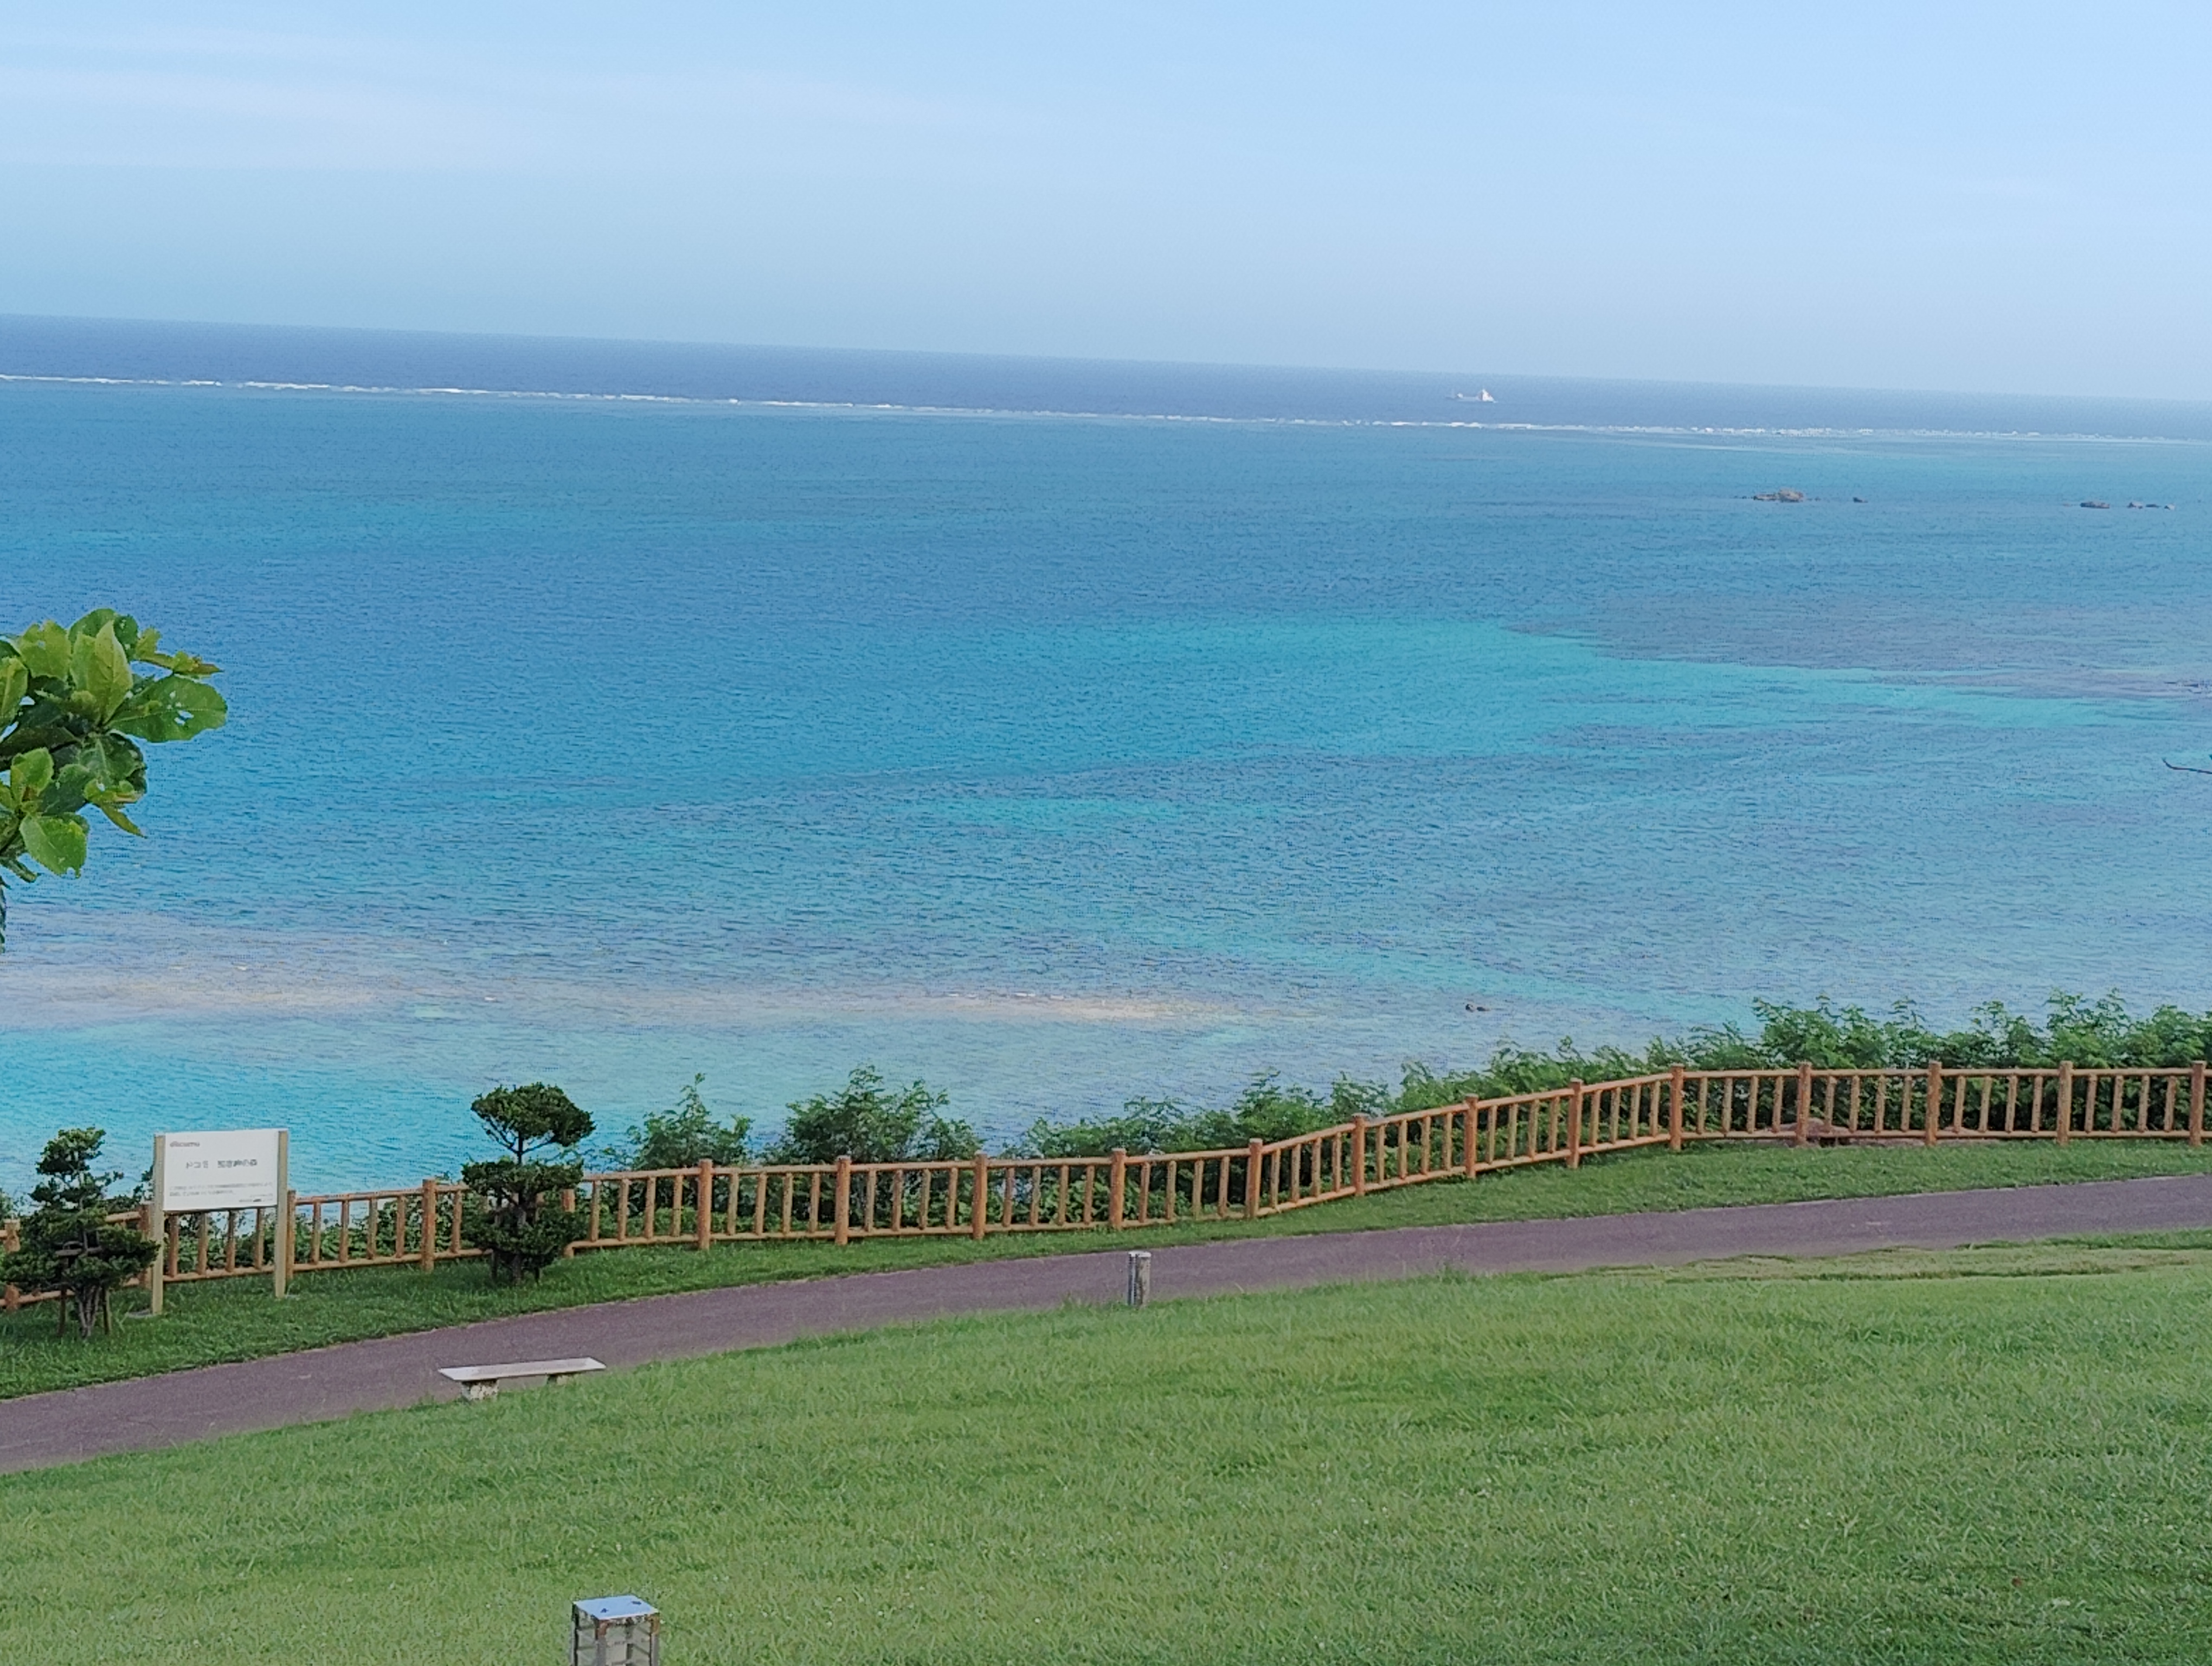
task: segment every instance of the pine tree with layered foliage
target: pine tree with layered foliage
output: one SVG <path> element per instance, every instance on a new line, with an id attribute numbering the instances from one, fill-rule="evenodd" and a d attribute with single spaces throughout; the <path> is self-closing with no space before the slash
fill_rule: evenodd
<path id="1" fill-rule="evenodd" d="M 19 1223 L 20 1248 L 0 1261 L 0 1274 L 21 1290 L 57 1290 L 62 1292 L 58 1323 L 64 1335 L 74 1316 L 80 1335 L 88 1339 L 100 1324 L 112 1329 L 112 1294 L 152 1264 L 160 1245 L 129 1222 L 111 1220 L 110 1216 L 132 1209 L 139 1201 L 134 1195 L 112 1195 L 109 1189 L 122 1177 L 119 1171 L 100 1172 L 94 1168 L 104 1142 L 104 1129 L 85 1128 L 60 1130 L 46 1145 L 36 1169 L 40 1178 L 29 1193 L 33 1210 Z"/>
<path id="2" fill-rule="evenodd" d="M 575 1147 L 593 1131 L 592 1119 L 556 1085 L 537 1083 L 493 1088 L 473 1101 L 471 1110 L 504 1153 L 501 1158 L 465 1164 L 462 1177 L 470 1192 L 463 1226 L 467 1241 L 485 1251 L 494 1282 L 518 1282 L 526 1276 L 534 1279 L 584 1232 L 580 1213 L 562 1206 L 560 1194 L 580 1184 L 583 1165 L 572 1156 Z"/>

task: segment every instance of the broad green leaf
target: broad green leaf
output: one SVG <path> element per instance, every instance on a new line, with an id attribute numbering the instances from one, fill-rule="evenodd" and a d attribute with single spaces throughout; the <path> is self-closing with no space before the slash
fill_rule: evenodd
<path id="1" fill-rule="evenodd" d="M 67 679 L 72 648 L 68 633 L 52 620 L 30 627 L 12 641 L 17 653 L 33 678 Z"/>
<path id="2" fill-rule="evenodd" d="M 38 748 L 20 755 L 14 760 L 9 771 L 9 781 L 20 804 L 28 807 L 52 781 L 54 775 L 52 756 L 47 749 Z"/>
<path id="3" fill-rule="evenodd" d="M 21 659 L 11 654 L 0 660 L 0 727 L 3 727 L 11 721 L 27 691 L 28 671 Z"/>
<path id="4" fill-rule="evenodd" d="M 82 818 L 73 814 L 63 816 L 33 816 L 22 821 L 21 833 L 27 855 L 57 875 L 81 873 L 87 854 L 88 826 Z"/>
<path id="5" fill-rule="evenodd" d="M 94 805 L 112 824 L 125 832 L 137 836 L 144 836 L 143 831 L 118 806 L 115 801 L 98 800 Z"/>
<path id="6" fill-rule="evenodd" d="M 112 628 L 126 653 L 135 648 L 140 632 L 135 618 L 110 608 L 100 608 L 88 612 L 71 625 L 68 632 L 74 641 L 98 635 L 104 629 Z"/>
<path id="7" fill-rule="evenodd" d="M 96 768 L 86 763 L 82 748 L 79 756 L 58 771 L 52 787 L 45 793 L 41 803 L 46 809 L 55 813 L 75 810 L 100 791 L 103 783 Z"/>
<path id="8" fill-rule="evenodd" d="M 103 623 L 95 634 L 77 638 L 72 658 L 73 680 L 95 699 L 97 715 L 104 721 L 110 718 L 131 692 L 133 679 L 127 656 L 116 636 L 112 623 Z"/>
<path id="9" fill-rule="evenodd" d="M 179 674 L 156 679 L 136 690 L 114 714 L 111 725 L 121 733 L 158 744 L 184 739 L 222 725 L 227 718 L 227 706 L 220 694 L 208 685 Z"/>

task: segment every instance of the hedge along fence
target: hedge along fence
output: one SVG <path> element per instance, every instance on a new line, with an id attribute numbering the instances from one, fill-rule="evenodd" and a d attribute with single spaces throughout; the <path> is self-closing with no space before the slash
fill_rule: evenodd
<path id="1" fill-rule="evenodd" d="M 1352 1121 L 1283 1140 L 1211 1151 L 1053 1158 L 988 1156 L 951 1161 L 698 1167 L 592 1174 L 563 1201 L 586 1215 L 586 1231 L 568 1254 L 634 1246 L 967 1236 L 1257 1219 L 1380 1190 L 1548 1162 L 1576 1169 L 1584 1156 L 1645 1146 L 1732 1140 L 1835 1142 L 2150 1139 L 2203 1142 L 2207 1065 L 2127 1069 L 1972 1068 L 1673 1070 Z M 428 1178 L 416 1187 L 292 1197 L 289 1273 L 377 1266 L 434 1266 L 482 1254 L 464 1241 L 465 1186 Z M 162 1223 L 164 1280 L 185 1282 L 270 1274 L 280 1252 L 277 1209 L 173 1215 Z M 55 1298 L 8 1290 L 7 1310 Z M 15 1223 L 0 1223 L 0 1247 L 14 1247 Z M 117 1216 L 154 1228 L 149 1213 Z"/>

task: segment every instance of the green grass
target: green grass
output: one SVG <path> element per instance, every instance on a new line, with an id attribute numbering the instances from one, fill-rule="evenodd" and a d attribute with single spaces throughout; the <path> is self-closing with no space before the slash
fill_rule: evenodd
<path id="1" fill-rule="evenodd" d="M 0 1659 L 534 1663 L 555 1657 L 570 1598 L 635 1590 L 665 1609 L 669 1663 L 1426 1663 L 2199 1662 L 2212 1657 L 2212 1254 L 2193 1237 L 2168 1246 L 2079 1244 L 1540 1278 L 1462 1279 L 949 1322 L 662 1365 L 477 1405 L 446 1404 L 0 1480 Z"/>
<path id="2" fill-rule="evenodd" d="M 495 1290 L 479 1267 L 447 1264 L 428 1277 L 409 1268 L 310 1274 L 296 1280 L 291 1298 L 276 1304 L 260 1279 L 172 1287 L 162 1320 L 123 1320 L 113 1337 L 57 1340 L 52 1308 L 33 1309 L 0 1322 L 0 1398 L 521 1312 L 706 1287 L 999 1257 L 1249 1236 L 1583 1215 L 2128 1177 L 2212 1169 L 2212 1152 L 2172 1144 L 2077 1143 L 2063 1151 L 2050 1144 L 1813 1149 L 1752 1144 L 1695 1146 L 1678 1155 L 1652 1149 L 1591 1160 L 1573 1174 L 1557 1165 L 1418 1187 L 1315 1207 L 1270 1220 L 1110 1235 L 1105 1231 L 994 1237 L 979 1245 L 964 1239 L 866 1241 L 851 1245 L 760 1244 L 723 1246 L 704 1255 L 685 1250 L 621 1250 L 563 1262 L 532 1287 Z"/>

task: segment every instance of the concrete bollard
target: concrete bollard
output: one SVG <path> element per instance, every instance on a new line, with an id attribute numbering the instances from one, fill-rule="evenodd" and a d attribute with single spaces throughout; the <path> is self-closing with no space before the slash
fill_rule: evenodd
<path id="1" fill-rule="evenodd" d="M 1150 1297 L 1152 1252 L 1144 1250 L 1129 1251 L 1126 1304 L 1131 1309 L 1140 1309 L 1146 1305 Z"/>

